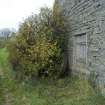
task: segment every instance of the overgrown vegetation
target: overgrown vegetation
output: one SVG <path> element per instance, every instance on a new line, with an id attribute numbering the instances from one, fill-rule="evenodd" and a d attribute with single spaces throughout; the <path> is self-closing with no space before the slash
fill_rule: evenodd
<path id="1" fill-rule="evenodd" d="M 41 79 L 37 81 L 38 80 L 31 81 L 27 80 L 23 81 L 20 82 L 15 79 L 14 80 L 13 74 L 14 74 L 8 61 L 8 52 L 5 48 L 0 50 L 0 89 L 0 105 L 105 105 L 105 100 L 100 94 L 96 93 L 95 92 L 91 86 L 89 85 L 88 81 L 84 79 L 81 77 L 68 77 L 63 79 L 53 80 L 52 79 L 48 80 L 49 79 L 43 80 Z"/>
<path id="2" fill-rule="evenodd" d="M 59 10 L 59 8 L 55 7 L 56 11 L 52 11 L 52 10 L 46 7 L 45 8 L 41 8 L 41 10 L 39 14 L 37 15 L 33 15 L 27 18 L 21 25 L 18 32 L 17 31 L 16 37 L 15 37 L 11 39 L 9 44 L 8 47 L 10 53 L 10 57 L 9 57 L 15 71 L 16 70 L 20 76 L 21 73 L 22 77 L 26 76 L 29 77 L 42 77 L 40 76 L 50 77 L 54 78 L 60 76 L 62 73 L 63 75 L 65 70 L 64 68 L 65 62 L 64 58 L 67 53 L 65 55 L 65 49 L 67 45 L 67 27 L 66 21 L 62 15 Z"/>

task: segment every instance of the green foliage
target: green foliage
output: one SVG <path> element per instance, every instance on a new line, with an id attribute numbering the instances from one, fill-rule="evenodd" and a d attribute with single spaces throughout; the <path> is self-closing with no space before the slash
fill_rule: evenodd
<path id="1" fill-rule="evenodd" d="M 6 63 L 7 65 L 7 61 L 8 53 L 6 48 L 2 48 L 4 49 L 0 49 L 0 67 L 5 65 Z"/>
<path id="2" fill-rule="evenodd" d="M 0 52 L 0 57 L 3 57 L 0 60 L 1 65 L 0 66 L 0 105 L 105 105 L 105 98 L 103 98 L 100 94 L 96 93 L 95 92 L 88 82 L 88 81 L 83 78 L 79 77 L 72 77 L 70 78 L 68 77 L 64 79 L 52 80 L 53 79 L 47 80 L 49 79 L 44 80 L 42 79 L 34 81 L 34 83 L 28 80 L 28 81 L 17 82 L 15 79 L 10 76 L 7 76 L 6 73 L 9 75 L 13 75 L 12 72 L 13 72 L 8 64 L 8 50 L 4 49 L 1 49 Z M 1 77 L 1 71 L 3 75 Z M 5 62 L 5 66 L 4 64 Z"/>
<path id="3" fill-rule="evenodd" d="M 62 50 L 63 54 L 67 48 L 68 43 L 69 35 L 70 26 L 68 22 L 68 18 L 63 14 L 63 10 L 61 9 L 57 3 L 55 3 L 53 9 L 53 21 L 54 35 L 53 36 L 56 41 L 57 39 L 58 44 Z"/>
<path id="4" fill-rule="evenodd" d="M 0 48 L 4 48 L 7 42 L 7 40 L 3 39 L 5 38 L 0 37 Z"/>
<path id="5" fill-rule="evenodd" d="M 41 10 L 39 14 L 37 15 L 33 15 L 28 18 L 22 23 L 18 32 L 15 37 L 11 39 L 9 45 L 8 43 L 8 48 L 10 53 L 10 57 L 9 57 L 14 69 L 15 70 L 19 72 L 24 76 L 24 75 L 29 77 L 46 75 L 47 76 L 54 77 L 58 76 L 61 72 L 62 68 L 63 59 L 62 49 L 60 48 L 58 40 L 57 41 L 54 37 L 54 28 L 53 23 L 54 23 L 52 11 L 48 8 L 41 8 Z"/>
<path id="6" fill-rule="evenodd" d="M 53 24 L 54 34 L 53 36 L 54 40 L 57 40 L 59 48 L 61 49 L 61 55 L 63 55 L 63 64 L 62 71 L 60 75 L 60 77 L 65 77 L 69 75 L 71 71 L 70 68 L 69 57 L 69 53 L 70 53 L 68 49 L 69 49 L 68 47 L 70 43 L 69 44 L 70 33 L 69 35 L 70 31 L 69 33 L 70 29 L 70 24 L 68 20 L 68 18 L 64 13 L 66 12 L 58 5 L 59 4 L 55 2 L 53 9 Z"/>

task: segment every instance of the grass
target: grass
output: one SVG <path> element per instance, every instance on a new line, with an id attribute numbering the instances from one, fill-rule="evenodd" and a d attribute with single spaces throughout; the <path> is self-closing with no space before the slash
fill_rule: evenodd
<path id="1" fill-rule="evenodd" d="M 56 81 L 52 80 L 37 80 L 33 83 L 32 83 L 29 81 L 18 82 L 13 78 L 13 74 L 8 62 L 7 57 L 8 59 L 8 53 L 6 49 L 5 48 L 0 50 L 0 105 L 105 105 L 105 100 L 100 94 L 96 93 L 95 92 L 91 86 L 89 85 L 88 81 L 83 79 L 84 78 L 72 77 L 70 78 L 68 77 L 64 79 L 60 79 Z"/>

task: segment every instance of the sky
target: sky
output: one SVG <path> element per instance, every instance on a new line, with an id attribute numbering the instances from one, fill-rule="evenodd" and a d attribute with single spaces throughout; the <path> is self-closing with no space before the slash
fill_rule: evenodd
<path id="1" fill-rule="evenodd" d="M 33 13 L 38 13 L 40 9 L 40 7 L 46 6 L 51 7 L 53 6 L 54 0 L 0 0 L 0 29 L 5 28 L 13 28 L 18 29 L 19 25 L 22 21 Z"/>

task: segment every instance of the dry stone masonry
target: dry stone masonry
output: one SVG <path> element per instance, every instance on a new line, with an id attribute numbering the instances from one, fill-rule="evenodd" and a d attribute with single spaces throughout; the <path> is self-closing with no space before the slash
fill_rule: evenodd
<path id="1" fill-rule="evenodd" d="M 76 73 L 82 72 L 80 73 L 85 74 L 89 77 L 95 81 L 102 91 L 103 94 L 105 94 L 105 0 L 56 0 L 55 3 L 58 4 L 63 12 L 64 15 L 68 17 L 68 21 L 70 24 L 70 28 L 69 49 L 70 67 L 71 67 L 73 72 Z"/>

